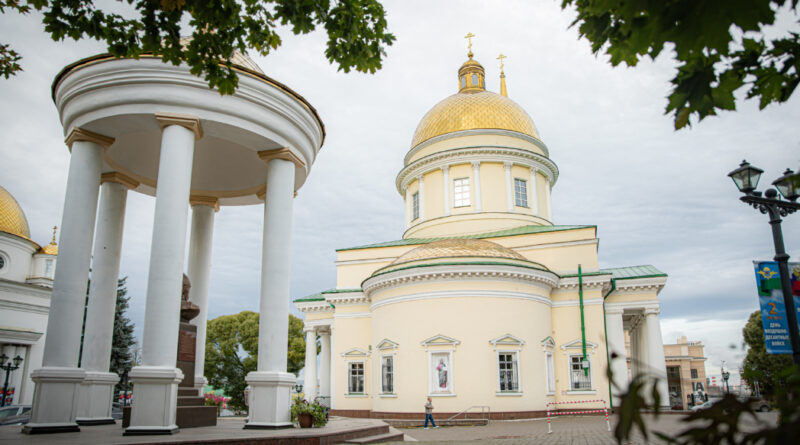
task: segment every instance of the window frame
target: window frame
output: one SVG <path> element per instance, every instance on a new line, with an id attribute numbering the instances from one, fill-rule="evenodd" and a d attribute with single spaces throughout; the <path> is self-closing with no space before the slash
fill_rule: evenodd
<path id="1" fill-rule="evenodd" d="M 384 354 L 379 357 L 381 358 L 380 363 L 381 372 L 380 374 L 381 378 L 380 385 L 380 395 L 395 395 L 395 378 L 395 354 Z M 389 391 L 386 391 L 386 387 L 384 385 L 384 360 L 389 359 L 391 362 L 391 370 L 389 374 L 391 382 L 391 387 Z"/>
<path id="2" fill-rule="evenodd" d="M 470 177 L 460 177 L 458 178 L 453 178 L 452 182 L 453 188 L 453 208 L 459 208 L 468 207 L 472 205 L 471 195 L 472 191 Z"/>
<path id="3" fill-rule="evenodd" d="M 347 391 L 346 396 L 357 396 L 365 397 L 367 396 L 366 387 L 366 360 L 347 360 L 346 363 L 346 367 Z M 351 386 L 351 373 L 352 371 L 351 366 L 361 364 L 361 392 L 353 392 Z"/>
<path id="4" fill-rule="evenodd" d="M 522 393 L 519 350 L 511 350 L 505 349 L 496 351 L 497 384 L 497 395 L 514 395 Z M 510 355 L 512 358 L 512 374 L 514 375 L 516 382 L 516 389 L 502 389 L 501 355 Z"/>
<path id="5" fill-rule="evenodd" d="M 545 351 L 545 368 L 547 381 L 546 390 L 547 388 L 546 395 L 555 395 L 556 391 L 555 370 L 555 359 L 554 353 L 551 349 L 550 351 Z"/>
<path id="6" fill-rule="evenodd" d="M 691 379 L 698 379 L 699 377 L 699 373 L 697 368 L 691 368 L 690 371 L 690 375 Z"/>
<path id="7" fill-rule="evenodd" d="M 593 368 L 592 367 L 592 361 L 591 357 L 588 353 L 586 357 L 589 364 L 588 373 L 586 377 L 589 381 L 589 388 L 574 388 L 573 383 L 573 363 L 572 359 L 575 357 L 579 358 L 579 364 L 583 358 L 583 354 L 579 353 L 577 354 L 567 354 L 567 369 L 569 381 L 569 388 L 568 392 L 577 393 L 595 391 L 592 375 Z"/>
<path id="8" fill-rule="evenodd" d="M 417 191 L 412 194 L 412 221 L 419 219 L 420 215 L 420 206 L 419 191 Z"/>
<path id="9" fill-rule="evenodd" d="M 428 350 L 428 357 L 427 369 L 428 379 L 428 397 L 452 397 L 456 396 L 455 388 L 454 357 L 453 350 Z M 447 355 L 449 367 L 448 372 L 448 387 L 446 391 L 436 391 L 435 381 L 433 371 L 434 356 L 438 355 Z"/>
<path id="10" fill-rule="evenodd" d="M 516 207 L 530 208 L 529 203 L 528 197 L 528 193 L 527 180 L 521 178 L 513 177 L 514 187 L 514 203 Z M 520 191 L 517 184 L 522 184 L 522 188 L 525 190 Z"/>

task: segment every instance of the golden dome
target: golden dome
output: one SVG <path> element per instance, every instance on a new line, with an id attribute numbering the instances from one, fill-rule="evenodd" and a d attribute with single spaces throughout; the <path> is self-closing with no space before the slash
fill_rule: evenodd
<path id="1" fill-rule="evenodd" d="M 13 196 L 4 188 L 0 185 L 0 232 L 4 232 L 25 238 L 30 240 L 30 232 L 28 223 L 25 214 Z"/>
<path id="2" fill-rule="evenodd" d="M 413 249 L 397 258 L 391 265 L 395 265 L 417 261 L 438 258 L 459 258 L 470 257 L 491 258 L 495 259 L 499 258 L 506 259 L 527 261 L 522 255 L 510 249 L 493 242 L 478 239 L 460 238 L 451 238 L 431 242 L 425 245 Z"/>
<path id="3" fill-rule="evenodd" d="M 412 148 L 427 140 L 440 135 L 459 131 L 479 129 L 497 129 L 518 132 L 539 139 L 539 134 L 532 120 L 525 110 L 509 98 L 489 91 L 464 91 L 450 96 L 439 102 L 422 118 L 414 134 L 411 144 Z"/>
<path id="4" fill-rule="evenodd" d="M 56 233 L 57 227 L 53 227 L 53 237 L 51 241 L 48 245 L 41 248 L 38 253 L 46 254 L 51 255 L 58 256 L 58 246 L 56 242 Z"/>

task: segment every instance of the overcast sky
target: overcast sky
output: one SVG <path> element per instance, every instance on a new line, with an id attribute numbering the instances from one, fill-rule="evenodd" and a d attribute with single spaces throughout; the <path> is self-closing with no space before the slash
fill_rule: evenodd
<path id="1" fill-rule="evenodd" d="M 655 62 L 645 61 L 635 68 L 611 67 L 604 56 L 592 56 L 589 43 L 569 27 L 575 12 L 560 10 L 559 1 L 385 1 L 390 29 L 397 37 L 381 71 L 373 75 L 339 72 L 324 59 L 325 35 L 319 32 L 300 37 L 283 31 L 284 44 L 270 57 L 253 57 L 266 74 L 290 86 L 317 108 L 326 126 L 327 138 L 308 179 L 295 201 L 291 295 L 293 299 L 335 287 L 335 249 L 402 238 L 403 203 L 393 184 L 419 119 L 438 101 L 456 92 L 457 70 L 466 57 L 465 33 L 472 32 L 474 57 L 486 67 L 488 89 L 499 90 L 499 52 L 508 56 L 505 62 L 509 96 L 529 112 L 561 173 L 552 196 L 554 223 L 598 225 L 601 267 L 651 264 L 670 275 L 661 296 L 664 343 L 672 343 L 680 335 L 705 342 L 708 373 L 718 373 L 722 359 L 737 369 L 742 358 L 741 329 L 750 313 L 758 308 L 752 261 L 774 256 L 768 218 L 738 201 L 739 194 L 726 174 L 744 158 L 765 170 L 761 188 L 779 176 L 785 168 L 800 168 L 800 99 L 759 111 L 756 101 L 738 101 L 738 110 L 707 119 L 691 129 L 674 132 L 671 118 L 663 114 L 675 65 L 665 54 Z M 78 59 L 105 51 L 98 42 L 53 42 L 43 33 L 39 15 L 22 16 L 7 13 L 0 16 L 0 40 L 22 53 L 24 73 L 0 82 L 0 184 L 13 194 L 26 212 L 34 241 L 48 244 L 52 226 L 60 224 L 69 157 L 58 115 L 50 96 L 50 84 L 60 68 Z M 211 278 L 209 318 L 258 308 L 262 220 L 261 206 L 224 208 L 216 215 Z M 154 204 L 153 197 L 130 193 L 126 215 L 121 276 L 128 276 L 131 316 L 141 336 Z M 786 246 L 794 260 L 800 260 L 800 215 L 791 215 L 783 225 Z M 784 14 L 778 30 L 792 27 L 792 18 Z"/>

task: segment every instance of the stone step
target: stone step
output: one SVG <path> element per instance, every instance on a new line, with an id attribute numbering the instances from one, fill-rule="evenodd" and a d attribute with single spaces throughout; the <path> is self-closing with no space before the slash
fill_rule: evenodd
<path id="1" fill-rule="evenodd" d="M 343 443 L 350 444 L 368 444 L 388 442 L 399 441 L 404 441 L 404 433 L 394 428 L 389 427 L 389 432 L 380 434 L 357 438 L 347 440 Z"/>
<path id="2" fill-rule="evenodd" d="M 178 388 L 178 396 L 197 396 L 198 394 L 197 389 L 189 388 Z"/>
<path id="3" fill-rule="evenodd" d="M 176 412 L 176 423 L 179 428 L 189 428 L 205 426 L 215 426 L 217 422 L 217 408 L 214 406 L 178 406 Z"/>
<path id="4" fill-rule="evenodd" d="M 198 396 L 177 396 L 177 407 L 186 406 L 205 406 L 205 398 Z"/>
<path id="5" fill-rule="evenodd" d="M 483 426 L 488 425 L 488 420 L 484 419 L 461 419 L 459 420 L 435 420 L 437 426 Z M 385 422 L 394 427 L 409 428 L 424 427 L 424 420 L 394 419 L 381 419 Z"/>

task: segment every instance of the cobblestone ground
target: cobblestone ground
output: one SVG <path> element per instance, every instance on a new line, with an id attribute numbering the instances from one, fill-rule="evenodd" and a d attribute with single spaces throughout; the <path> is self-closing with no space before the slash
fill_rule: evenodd
<path id="1" fill-rule="evenodd" d="M 617 445 L 612 432 L 608 432 L 604 418 L 597 416 L 586 416 L 584 417 L 563 417 L 552 420 L 552 434 L 547 434 L 547 420 L 505 421 L 495 421 L 486 426 L 468 427 L 444 427 L 436 429 L 408 428 L 401 429 L 409 439 L 417 440 L 420 444 L 433 443 L 437 445 L 458 444 L 469 442 L 485 444 L 510 445 L 535 444 L 580 445 Z M 676 433 L 685 429 L 687 425 L 681 422 L 683 415 L 663 415 L 655 419 L 651 415 L 646 418 L 647 425 L 654 430 L 666 433 Z M 641 435 L 637 435 L 629 444 L 662 444 L 663 442 L 651 436 L 649 443 Z M 777 422 L 777 413 L 759 413 L 759 422 Z M 610 420 L 612 431 L 617 420 L 612 416 Z"/>

